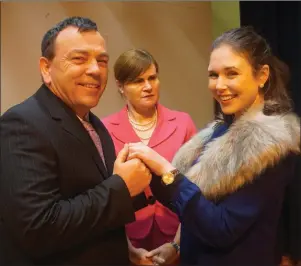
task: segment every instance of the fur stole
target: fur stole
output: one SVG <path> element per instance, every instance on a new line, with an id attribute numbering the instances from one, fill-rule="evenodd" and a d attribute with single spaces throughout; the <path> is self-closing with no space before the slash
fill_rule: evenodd
<path id="1" fill-rule="evenodd" d="M 206 198 L 212 200 L 217 201 L 225 196 L 234 192 L 240 188 L 245 184 L 251 182 L 267 168 L 276 164 L 284 157 L 290 153 L 300 153 L 300 120 L 294 113 L 265 115 L 262 108 L 258 109 L 249 110 L 233 123 L 225 134 L 208 143 L 205 150 L 203 149 L 206 142 L 212 136 L 215 127 L 219 122 L 215 121 L 202 130 L 189 141 L 182 146 L 175 156 L 172 163 L 176 167 L 186 176 L 199 187 Z M 200 156 L 199 162 L 192 166 L 193 162 Z"/>

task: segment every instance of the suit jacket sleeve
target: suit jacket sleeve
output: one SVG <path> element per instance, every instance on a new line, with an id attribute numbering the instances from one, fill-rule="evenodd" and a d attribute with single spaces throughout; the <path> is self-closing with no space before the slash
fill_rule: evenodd
<path id="1" fill-rule="evenodd" d="M 42 257 L 71 247 L 84 241 L 92 241 L 92 238 L 121 227 L 125 224 L 134 220 L 134 212 L 130 196 L 125 184 L 119 176 L 114 175 L 98 185 L 72 198 L 63 198 L 60 194 L 59 186 L 58 165 L 55 151 L 50 143 L 30 122 L 25 120 L 19 115 L 10 112 L 1 117 L 1 163 L 0 198 L 1 216 L 7 228 L 27 254 L 33 257 Z"/>
<path id="2" fill-rule="evenodd" d="M 256 180 L 251 184 L 247 185 L 231 195 L 219 203 L 215 203 L 206 199 L 197 186 L 182 175 L 177 176 L 178 180 L 172 185 L 165 187 L 165 194 L 162 189 L 158 191 L 159 184 L 152 185 L 152 189 L 156 197 L 160 197 L 161 202 L 177 213 L 181 222 L 186 229 L 206 245 L 214 247 L 226 247 L 232 244 L 247 231 L 263 212 L 271 203 L 275 197 L 281 197 L 287 181 L 277 177 L 286 175 L 283 172 L 289 170 L 285 167 L 277 167 L 270 170 Z M 160 179 L 157 176 L 156 180 Z"/>

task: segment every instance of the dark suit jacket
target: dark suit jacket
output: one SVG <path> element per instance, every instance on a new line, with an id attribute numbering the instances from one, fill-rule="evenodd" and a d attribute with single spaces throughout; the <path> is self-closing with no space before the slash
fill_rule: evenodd
<path id="1" fill-rule="evenodd" d="M 111 139 L 106 129 L 96 116 L 90 113 L 90 120 L 102 140 L 107 172 L 94 144 L 89 135 L 73 111 L 69 108 L 46 87 L 42 86 L 37 93 L 22 103 L 8 110 L 1 118 L 1 164 L 0 197 L 1 222 L 0 229 L 0 265 L 33 265 L 40 264 L 60 265 L 115 264 L 124 265 L 128 263 L 128 254 L 127 243 L 124 228 L 125 224 L 134 220 L 134 211 L 132 200 L 124 182 L 118 175 L 112 175 L 113 166 L 115 159 L 115 150 Z"/>

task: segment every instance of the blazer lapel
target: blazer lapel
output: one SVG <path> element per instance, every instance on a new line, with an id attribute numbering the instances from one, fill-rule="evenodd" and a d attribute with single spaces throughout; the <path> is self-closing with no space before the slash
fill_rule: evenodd
<path id="1" fill-rule="evenodd" d="M 175 114 L 171 111 L 163 106 L 159 104 L 157 105 L 158 119 L 157 125 L 153 133 L 148 145 L 152 148 L 160 144 L 170 137 L 177 129 L 176 118 Z"/>
<path id="2" fill-rule="evenodd" d="M 129 121 L 127 113 L 127 107 L 124 107 L 118 114 L 115 118 L 109 122 L 113 124 L 119 126 L 115 128 L 117 129 L 111 132 L 114 137 L 124 143 L 136 142 L 140 142 L 139 138 L 133 129 Z"/>
<path id="3" fill-rule="evenodd" d="M 77 140 L 83 144 L 83 148 L 90 153 L 98 168 L 104 177 L 108 177 L 107 171 L 105 167 L 94 143 L 89 134 L 84 127 L 72 109 L 67 106 L 64 102 L 57 97 L 43 84 L 36 94 L 36 97 L 45 105 L 53 119 L 66 131 L 71 135 L 75 137 Z"/>

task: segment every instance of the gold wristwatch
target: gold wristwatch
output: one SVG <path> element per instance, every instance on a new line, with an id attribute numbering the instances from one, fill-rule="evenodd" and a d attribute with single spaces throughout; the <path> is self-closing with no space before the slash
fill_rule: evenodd
<path id="1" fill-rule="evenodd" d="M 173 183 L 175 179 L 175 177 L 181 172 L 177 169 L 173 169 L 175 170 L 172 170 L 163 174 L 161 179 L 163 184 L 165 185 L 169 185 Z"/>

